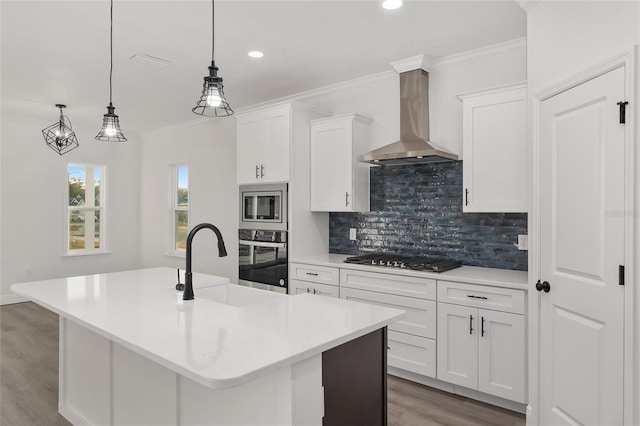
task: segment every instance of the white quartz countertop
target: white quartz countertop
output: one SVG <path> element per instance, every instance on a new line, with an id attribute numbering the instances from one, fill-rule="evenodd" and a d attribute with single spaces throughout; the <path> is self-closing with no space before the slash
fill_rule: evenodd
<path id="1" fill-rule="evenodd" d="M 524 271 L 507 270 L 501 269 L 470 266 L 463 266 L 447 271 L 439 273 L 417 271 L 390 267 L 344 263 L 344 260 L 352 255 L 335 254 L 329 253 L 298 258 L 290 260 L 291 263 L 299 263 L 318 266 L 337 267 L 345 269 L 357 270 L 432 279 L 443 281 L 452 281 L 524 290 L 528 290 L 527 277 L 528 273 Z"/>
<path id="2" fill-rule="evenodd" d="M 385 326 L 403 317 L 405 311 L 308 294 L 290 296 L 226 283 L 229 279 L 203 274 L 194 274 L 194 300 L 182 301 L 182 293 L 175 290 L 176 270 L 169 268 L 146 269 L 13 284 L 12 290 L 36 303 L 176 372 L 211 388 L 228 388 L 248 382 L 267 373 L 313 356 Z"/>

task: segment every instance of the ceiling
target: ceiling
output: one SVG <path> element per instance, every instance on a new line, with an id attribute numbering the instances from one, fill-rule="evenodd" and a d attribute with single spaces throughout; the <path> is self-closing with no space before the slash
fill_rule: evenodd
<path id="1" fill-rule="evenodd" d="M 215 2 L 216 24 L 215 59 L 224 80 L 226 94 L 231 107 L 235 109 L 391 69 L 389 63 L 423 53 L 436 58 L 524 36 L 526 32 L 526 15 L 515 1 L 405 1 L 405 6 L 395 11 L 383 10 L 378 0 L 356 1 L 254 1 L 229 0 Z M 4 1 L 0 2 L 1 26 L 1 89 L 3 113 L 46 119 L 56 116 L 54 103 L 66 103 L 73 122 L 94 123 L 97 131 L 109 100 L 109 2 L 104 0 L 34 1 Z M 211 59 L 211 3 L 207 1 L 116 1 L 114 7 L 114 47 L 113 102 L 126 135 L 197 119 L 191 111 L 201 92 L 203 78 Z M 129 60 L 137 52 L 168 60 L 170 64 L 163 68 Z M 262 50 L 266 56 L 260 59 L 248 58 L 247 51 Z"/>

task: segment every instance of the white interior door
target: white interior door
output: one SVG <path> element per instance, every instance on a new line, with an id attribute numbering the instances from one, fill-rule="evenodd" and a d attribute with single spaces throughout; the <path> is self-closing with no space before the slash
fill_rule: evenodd
<path id="1" fill-rule="evenodd" d="M 540 280 L 550 283 L 550 291 L 531 296 L 539 298 L 539 422 L 544 425 L 621 425 L 623 420 L 623 287 L 618 284 L 618 269 L 624 260 L 624 197 L 624 125 L 619 123 L 618 101 L 624 100 L 624 68 L 618 68 L 541 102 L 540 120 Z"/>

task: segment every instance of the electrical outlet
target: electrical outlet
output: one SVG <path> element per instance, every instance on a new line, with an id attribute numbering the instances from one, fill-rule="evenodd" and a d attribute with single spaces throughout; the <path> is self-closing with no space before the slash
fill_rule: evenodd
<path id="1" fill-rule="evenodd" d="M 349 237 L 351 241 L 355 241 L 356 239 L 356 228 L 350 228 L 349 235 Z"/>
<path id="2" fill-rule="evenodd" d="M 528 250 L 528 235 L 518 235 L 518 241 L 517 248 L 520 250 Z"/>

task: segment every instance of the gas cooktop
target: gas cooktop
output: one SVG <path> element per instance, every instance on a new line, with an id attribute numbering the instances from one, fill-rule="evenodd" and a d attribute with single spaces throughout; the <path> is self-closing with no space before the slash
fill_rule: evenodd
<path id="1" fill-rule="evenodd" d="M 374 253 L 359 256 L 349 257 L 344 261 L 346 263 L 382 266 L 429 272 L 441 272 L 456 268 L 462 265 L 461 261 L 447 258 L 439 258 L 423 256 L 417 257 L 412 257 L 388 254 L 380 254 Z"/>

